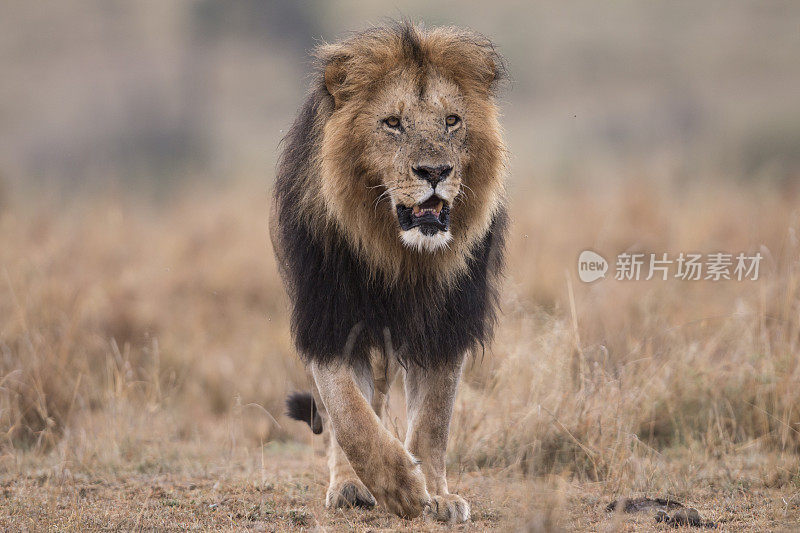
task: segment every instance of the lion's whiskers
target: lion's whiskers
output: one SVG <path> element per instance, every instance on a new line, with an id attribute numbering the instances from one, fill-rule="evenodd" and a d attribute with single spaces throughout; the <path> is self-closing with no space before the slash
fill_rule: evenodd
<path id="1" fill-rule="evenodd" d="M 388 199 L 391 193 L 396 191 L 398 187 L 386 187 L 386 190 L 379 195 L 376 199 L 373 207 L 375 212 L 377 211 L 377 207 L 379 203 L 384 197 Z M 367 187 L 370 188 L 374 188 L 386 185 L 380 185 L 375 187 Z"/>
<path id="2" fill-rule="evenodd" d="M 471 193 L 475 193 L 475 191 L 465 183 L 463 182 L 462 181 L 461 185 L 465 190 L 464 192 L 466 197 L 470 197 L 469 196 L 467 193 L 468 190 Z"/>

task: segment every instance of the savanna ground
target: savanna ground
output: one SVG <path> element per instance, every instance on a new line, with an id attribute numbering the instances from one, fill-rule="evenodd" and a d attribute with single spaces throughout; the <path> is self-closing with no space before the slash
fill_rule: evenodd
<path id="1" fill-rule="evenodd" d="M 449 450 L 449 482 L 472 503 L 472 521 L 458 530 L 552 530 L 635 531 L 663 530 L 650 513 L 620 515 L 604 511 L 610 500 L 635 496 L 670 496 L 694 508 L 724 531 L 797 530 L 800 526 L 800 247 L 797 189 L 711 181 L 702 186 L 656 185 L 632 175 L 623 185 L 601 189 L 548 187 L 537 192 L 513 191 L 508 273 L 502 297 L 503 311 L 494 344 L 467 366 L 454 417 Z M 327 511 L 323 506 L 327 478 L 323 439 L 282 415 L 285 393 L 309 386 L 289 338 L 286 304 L 267 236 L 267 191 L 239 185 L 231 190 L 174 191 L 156 203 L 112 195 L 54 198 L 6 197 L 0 216 L 0 529 L 15 530 L 438 530 L 447 528 L 421 519 L 403 521 L 380 510 Z M 621 252 L 763 252 L 760 281 L 615 281 L 613 277 L 586 285 L 576 279 L 576 259 L 585 248 L 612 258 Z M 396 388 L 386 421 L 399 435 L 404 429 L 401 388 Z"/>

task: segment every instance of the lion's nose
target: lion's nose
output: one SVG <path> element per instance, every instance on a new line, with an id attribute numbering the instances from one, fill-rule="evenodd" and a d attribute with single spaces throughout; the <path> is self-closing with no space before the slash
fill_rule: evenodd
<path id="1" fill-rule="evenodd" d="M 413 166 L 412 169 L 413 173 L 419 178 L 429 182 L 434 189 L 440 181 L 445 179 L 449 176 L 453 169 L 452 165 L 446 164 L 444 165 L 435 166 L 425 165 L 421 165 Z"/>

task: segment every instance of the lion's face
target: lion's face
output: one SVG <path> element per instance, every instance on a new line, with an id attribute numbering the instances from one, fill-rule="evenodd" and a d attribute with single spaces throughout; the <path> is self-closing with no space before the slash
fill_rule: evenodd
<path id="1" fill-rule="evenodd" d="M 447 277 L 465 267 L 471 248 L 482 239 L 503 199 L 503 145 L 493 90 L 500 73 L 500 62 L 489 42 L 473 34 L 451 29 L 437 29 L 426 32 L 404 28 L 369 31 L 344 42 L 323 46 L 317 51 L 323 62 L 323 88 L 332 99 L 325 101 L 320 148 L 315 160 L 320 164 L 320 191 L 307 191 L 309 199 L 319 198 L 327 215 L 324 224 L 337 226 L 354 248 L 373 265 L 394 277 L 423 270 L 444 272 Z"/>
<path id="2" fill-rule="evenodd" d="M 467 140 L 468 117 L 460 92 L 455 84 L 437 76 L 428 78 L 422 92 L 406 79 L 399 77 L 389 84 L 370 104 L 363 115 L 366 153 L 364 159 L 372 164 L 368 174 L 379 182 L 372 185 L 382 189 L 383 195 L 375 207 L 384 210 L 381 201 L 391 205 L 392 212 L 397 218 L 400 240 L 409 247 L 432 251 L 446 245 L 451 239 L 451 211 L 458 208 L 456 202 L 462 192 L 464 162 L 468 159 Z"/>

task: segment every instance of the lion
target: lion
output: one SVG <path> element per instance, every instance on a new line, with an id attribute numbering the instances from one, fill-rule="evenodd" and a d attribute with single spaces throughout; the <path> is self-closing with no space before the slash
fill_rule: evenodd
<path id="1" fill-rule="evenodd" d="M 278 165 L 270 219 L 270 231 L 279 269 L 290 299 L 292 338 L 315 383 L 314 393 L 296 393 L 287 399 L 289 417 L 309 423 L 314 433 L 330 430 L 328 461 L 331 476 L 325 503 L 329 508 L 382 505 L 400 517 L 411 518 L 424 514 L 445 522 L 466 522 L 471 512 L 465 499 L 449 492 L 446 477 L 446 450 L 453 405 L 465 358 L 490 340 L 496 319 L 507 219 L 505 185 L 506 151 L 502 138 L 496 94 L 505 71 L 503 61 L 488 38 L 458 28 L 425 28 L 404 21 L 373 28 L 314 50 L 319 66 L 310 92 L 284 141 Z M 390 385 L 403 370 L 409 426 L 403 443 L 380 422 Z"/>

